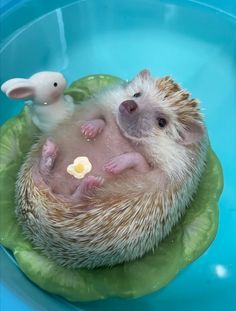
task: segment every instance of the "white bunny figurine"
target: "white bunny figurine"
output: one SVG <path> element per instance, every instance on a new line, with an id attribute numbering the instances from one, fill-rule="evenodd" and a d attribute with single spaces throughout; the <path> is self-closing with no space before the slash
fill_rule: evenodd
<path id="1" fill-rule="evenodd" d="M 74 103 L 72 98 L 68 95 L 64 96 L 63 92 L 66 86 L 66 81 L 61 73 L 45 71 L 46 72 L 40 72 L 35 74 L 28 79 L 17 78 L 8 80 L 1 86 L 1 90 L 9 97 L 15 99 L 32 99 L 25 104 L 29 105 L 32 121 L 42 132 L 47 132 L 64 119 L 72 114 L 74 110 Z"/>

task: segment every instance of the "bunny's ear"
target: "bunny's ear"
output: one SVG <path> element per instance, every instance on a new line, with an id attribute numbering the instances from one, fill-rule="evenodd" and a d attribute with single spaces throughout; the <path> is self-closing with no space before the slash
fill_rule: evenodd
<path id="1" fill-rule="evenodd" d="M 33 86 L 31 86 L 27 84 L 20 84 L 16 86 L 9 89 L 6 93 L 7 96 L 11 98 L 17 99 L 30 98 L 34 97 L 34 90 Z"/>
<path id="2" fill-rule="evenodd" d="M 1 89 L 8 97 L 16 99 L 31 98 L 34 96 L 34 88 L 30 81 L 26 79 L 15 78 L 7 81 L 1 86 Z"/>

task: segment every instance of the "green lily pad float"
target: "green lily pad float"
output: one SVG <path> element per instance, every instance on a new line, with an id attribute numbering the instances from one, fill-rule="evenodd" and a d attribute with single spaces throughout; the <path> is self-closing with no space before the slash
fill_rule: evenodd
<path id="1" fill-rule="evenodd" d="M 117 77 L 115 77 L 110 75 L 100 74 L 96 74 L 98 75 L 93 75 L 87 76 L 78 80 L 77 80 L 70 85 L 70 87 L 65 90 L 64 94 L 73 97 L 74 101 L 77 103 L 82 100 L 94 93 L 108 86 L 119 84 L 123 84 L 126 82 L 125 81 Z"/>
<path id="2" fill-rule="evenodd" d="M 159 247 L 142 258 L 129 263 L 118 265 L 112 268 L 102 268 L 91 270 L 82 269 L 70 270 L 59 266 L 36 250 L 32 246 L 29 242 L 24 239 L 21 229 L 16 221 L 15 212 L 14 190 L 17 173 L 25 155 L 29 150 L 39 132 L 31 122 L 27 108 L 25 108 L 21 114 L 5 123 L 0 130 L 0 211 L 1 215 L 0 222 L 0 237 L 1 243 L 12 251 L 19 266 L 26 275 L 39 286 L 48 292 L 60 295 L 71 301 L 89 301 L 115 296 L 128 298 L 141 296 L 160 289 L 176 276 L 179 271 L 203 253 L 214 239 L 218 224 L 218 213 L 217 202 L 222 191 L 223 181 L 221 166 L 214 152 L 209 147 L 207 165 L 194 199 L 183 218 L 173 229 L 170 235 L 160 243 Z M 123 83 L 121 79 L 110 76 L 103 78 L 99 75 L 81 79 L 73 83 L 66 93 L 71 94 L 71 89 L 79 91 L 82 99 L 91 95 L 96 91 L 110 84 Z"/>

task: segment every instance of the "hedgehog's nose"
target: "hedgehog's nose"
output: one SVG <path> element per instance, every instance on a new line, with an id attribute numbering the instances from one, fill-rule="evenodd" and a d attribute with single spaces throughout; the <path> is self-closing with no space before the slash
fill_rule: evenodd
<path id="1" fill-rule="evenodd" d="M 127 100 L 123 102 L 122 102 L 119 107 L 120 114 L 121 113 L 126 113 L 130 114 L 134 113 L 137 109 L 138 107 L 137 103 L 133 100 Z"/>

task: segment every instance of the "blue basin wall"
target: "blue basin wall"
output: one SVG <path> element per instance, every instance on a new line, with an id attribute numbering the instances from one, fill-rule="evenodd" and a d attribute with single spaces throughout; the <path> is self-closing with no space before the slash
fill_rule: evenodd
<path id="1" fill-rule="evenodd" d="M 104 73 L 116 75 L 129 80 L 142 68 L 150 68 L 156 76 L 171 74 L 183 85 L 202 101 L 211 143 L 222 163 L 225 177 L 225 188 L 220 203 L 220 222 L 217 237 L 209 249 L 196 261 L 180 273 L 168 286 L 156 293 L 134 300 L 124 300 L 115 298 L 104 301 L 72 304 L 60 298 L 46 293 L 33 284 L 21 273 L 9 252 L 3 248 L 0 249 L 1 261 L 0 305 L 3 310 L 160 310 L 236 310 L 236 198 L 235 194 L 236 182 L 236 149 L 235 145 L 236 123 L 236 0 L 204 0 L 200 1 L 190 0 L 130 0 L 126 1 L 116 0 L 82 0 L 75 2 L 67 0 L 48 1 L 38 0 L 17 1 L 11 0 L 1 0 L 0 5 L 1 38 L 0 53 L 0 83 L 14 77 L 28 77 L 37 71 L 46 70 L 54 70 L 63 72 L 69 83 L 78 78 L 92 73 Z M 17 114 L 23 106 L 23 101 L 14 101 L 7 99 L 1 92 L 0 97 L 0 124 Z"/>

